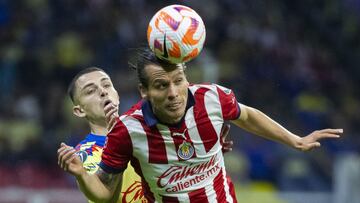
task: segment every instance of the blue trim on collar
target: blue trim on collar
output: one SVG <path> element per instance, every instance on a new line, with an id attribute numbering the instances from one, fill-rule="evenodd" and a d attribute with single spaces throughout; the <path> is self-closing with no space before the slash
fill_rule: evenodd
<path id="1" fill-rule="evenodd" d="M 155 115 L 152 110 L 152 106 L 149 100 L 144 100 L 141 107 L 143 115 L 146 125 L 152 127 L 159 123 L 161 123 L 160 122 Z M 185 113 L 186 115 L 187 110 L 195 104 L 195 100 L 194 96 L 190 90 L 188 88 L 188 98 Z M 181 123 L 182 122 L 185 115 L 184 116 L 179 123 Z M 175 126 L 178 126 L 178 124 L 173 125 Z M 173 126 L 172 125 L 168 125 L 171 126 Z"/>
<path id="2" fill-rule="evenodd" d="M 86 139 L 84 139 L 77 144 L 81 144 L 80 145 L 90 142 L 95 142 L 93 141 L 97 142 L 95 144 L 99 146 L 104 147 L 105 142 L 106 138 L 106 135 L 98 135 L 90 133 L 84 138 Z"/>
<path id="3" fill-rule="evenodd" d="M 153 126 L 157 124 L 158 122 L 158 120 L 154 114 L 152 110 L 152 106 L 149 100 L 144 100 L 141 107 L 142 109 L 143 114 L 145 122 L 148 126 Z"/>

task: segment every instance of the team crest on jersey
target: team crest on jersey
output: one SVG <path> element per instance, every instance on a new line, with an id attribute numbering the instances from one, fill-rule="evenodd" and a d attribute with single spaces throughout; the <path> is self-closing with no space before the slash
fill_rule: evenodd
<path id="1" fill-rule="evenodd" d="M 88 156 L 89 155 L 85 152 L 87 151 L 77 151 L 76 153 L 79 157 L 82 162 L 84 163 L 86 160 Z"/>
<path id="2" fill-rule="evenodd" d="M 191 144 L 191 143 L 184 141 L 183 142 L 179 147 L 178 151 L 178 155 L 181 159 L 186 160 L 190 159 L 193 156 L 194 152 L 194 148 Z"/>

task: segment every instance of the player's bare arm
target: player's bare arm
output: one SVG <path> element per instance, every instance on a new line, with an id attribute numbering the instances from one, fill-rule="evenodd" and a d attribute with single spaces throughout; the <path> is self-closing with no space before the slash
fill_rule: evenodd
<path id="1" fill-rule="evenodd" d="M 122 173 L 116 175 L 107 173 L 99 168 L 96 174 L 91 174 L 87 173 L 81 162 L 80 158 L 75 154 L 76 152 L 73 148 L 63 143 L 62 142 L 58 151 L 58 163 L 61 168 L 65 171 L 75 176 L 77 180 L 79 187 L 88 199 L 97 202 L 110 202 L 114 197 L 114 193 L 116 189 Z"/>
<path id="2" fill-rule="evenodd" d="M 115 191 L 118 184 L 121 180 L 122 175 L 118 174 L 113 174 L 105 172 L 102 168 L 99 168 L 96 173 L 96 174 L 100 180 L 108 189 L 108 190 L 112 192 Z"/>
<path id="3" fill-rule="evenodd" d="M 252 133 L 263 137 L 272 140 L 285 144 L 299 150 L 303 151 L 307 151 L 321 146 L 319 140 L 326 138 L 339 138 L 342 133 L 343 133 L 343 129 L 327 129 L 317 130 L 313 132 L 306 136 L 302 137 L 295 135 L 273 120 L 260 111 L 256 109 L 240 104 L 241 112 L 240 117 L 236 120 L 233 121 L 234 124 Z"/>

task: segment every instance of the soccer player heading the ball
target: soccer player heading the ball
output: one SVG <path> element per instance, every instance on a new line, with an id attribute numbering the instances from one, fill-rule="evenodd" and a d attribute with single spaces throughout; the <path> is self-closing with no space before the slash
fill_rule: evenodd
<path id="1" fill-rule="evenodd" d="M 67 147 L 72 152 L 76 151 L 81 160 L 86 171 L 91 174 L 97 171 L 103 149 L 108 131 L 112 124 L 109 125 L 108 122 L 114 122 L 118 116 L 119 95 L 115 89 L 111 80 L 107 73 L 102 69 L 95 67 L 89 67 L 79 72 L 73 79 L 68 88 L 68 93 L 74 105 L 73 110 L 74 115 L 80 118 L 85 118 L 88 122 L 91 131 L 75 148 Z M 132 166 L 129 164 L 123 175 L 123 179 L 121 188 L 121 192 L 116 192 L 112 201 L 117 200 L 118 203 L 124 203 L 128 202 L 137 203 L 142 203 L 147 202 L 142 191 L 141 179 L 135 172 Z M 222 132 L 222 138 L 224 143 L 223 147 L 223 151 L 230 151 L 232 146 L 232 141 L 226 141 L 225 138 L 228 133 L 229 127 L 225 125 Z M 132 113 L 132 109 L 136 109 L 140 102 L 124 114 Z"/>
<path id="2" fill-rule="evenodd" d="M 136 67 L 139 80 L 139 90 L 144 102 L 131 113 L 118 119 L 108 136 L 108 140 L 103 153 L 99 169 L 95 175 L 88 174 L 76 158 L 69 158 L 69 154 L 59 154 L 59 161 L 78 181 L 82 192 L 90 199 L 96 202 L 108 201 L 113 197 L 117 182 L 121 181 L 122 174 L 130 162 L 142 179 L 144 194 L 149 202 L 236 202 L 235 196 L 230 192 L 225 169 L 220 136 L 221 129 L 225 121 L 230 121 L 235 125 L 245 130 L 268 139 L 279 142 L 298 150 L 307 151 L 320 146 L 319 140 L 325 138 L 338 138 L 343 129 L 325 129 L 315 131 L 304 137 L 299 136 L 289 131 L 260 111 L 238 102 L 233 92 L 229 89 L 216 84 L 196 84 L 190 85 L 186 78 L 184 64 L 169 64 L 156 58 L 153 52 L 146 50 L 140 56 Z"/>

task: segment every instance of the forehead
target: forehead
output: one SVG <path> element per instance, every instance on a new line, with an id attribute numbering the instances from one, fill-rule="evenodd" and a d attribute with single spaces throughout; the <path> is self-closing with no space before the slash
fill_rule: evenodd
<path id="1" fill-rule="evenodd" d="M 88 84 L 93 83 L 97 83 L 102 81 L 103 80 L 110 80 L 109 76 L 105 73 L 101 71 L 92 71 L 94 72 L 87 73 L 79 77 L 77 81 L 76 80 L 76 85 L 77 89 L 81 89 L 87 85 Z"/>
<path id="2" fill-rule="evenodd" d="M 167 77 L 171 77 L 179 75 L 184 74 L 184 69 L 183 65 L 179 64 L 178 65 L 174 65 L 163 67 L 159 65 L 154 64 L 150 64 L 146 66 L 146 71 L 150 80 L 154 80 L 158 78 Z"/>

